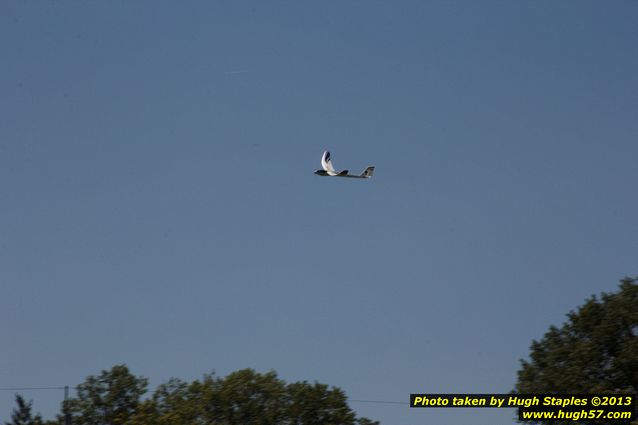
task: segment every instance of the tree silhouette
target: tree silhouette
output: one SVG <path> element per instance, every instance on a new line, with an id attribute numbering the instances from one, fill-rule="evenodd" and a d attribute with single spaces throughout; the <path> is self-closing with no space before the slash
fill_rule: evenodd
<path id="1" fill-rule="evenodd" d="M 530 360 L 521 360 L 521 368 L 518 372 L 516 391 L 520 393 L 588 393 L 615 392 L 636 393 L 638 389 L 638 281 L 634 278 L 622 279 L 617 293 L 602 293 L 599 299 L 594 295 L 575 311 L 567 314 L 568 321 L 560 328 L 552 326 L 540 341 L 533 341 L 530 350 Z"/>
<path id="2" fill-rule="evenodd" d="M 16 394 L 16 401 L 17 407 L 15 407 L 11 416 L 11 422 L 5 422 L 5 425 L 43 425 L 42 418 L 38 415 L 32 416 L 32 401 L 26 402 L 25 400 L 20 394 Z"/>

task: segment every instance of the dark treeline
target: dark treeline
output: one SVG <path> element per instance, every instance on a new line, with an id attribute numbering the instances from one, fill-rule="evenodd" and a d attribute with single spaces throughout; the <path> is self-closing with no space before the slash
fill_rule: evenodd
<path id="1" fill-rule="evenodd" d="M 32 404 L 17 394 L 15 407 L 9 425 L 63 425 L 67 419 L 74 425 L 329 425 L 379 425 L 379 422 L 356 416 L 347 403 L 343 390 L 318 383 L 298 382 L 288 384 L 278 378 L 275 372 L 261 374 L 249 369 L 239 370 L 223 378 L 210 374 L 189 383 L 174 378 L 147 395 L 148 379 L 133 375 L 125 365 L 117 365 L 97 376 L 90 376 L 76 388 L 76 396 L 63 403 L 60 413 L 55 420 L 44 421 L 40 416 L 32 414 Z M 638 390 L 638 278 L 621 279 L 618 291 L 590 297 L 579 308 L 567 314 L 567 320 L 561 327 L 551 326 L 543 338 L 531 343 L 529 359 L 522 361 L 514 391 L 528 394 L 541 393 L 610 393 L 635 394 Z M 595 424 L 590 421 L 546 422 L 552 425 Z"/>
<path id="2" fill-rule="evenodd" d="M 518 372 L 516 391 L 520 393 L 547 393 L 634 394 L 638 393 L 638 279 L 628 277 L 621 280 L 619 290 L 613 293 L 602 293 L 599 297 L 593 296 L 577 309 L 568 313 L 566 322 L 560 327 L 551 326 L 542 339 L 532 341 L 529 360 L 521 360 L 521 367 Z M 602 424 L 601 421 L 583 421 L 545 422 L 546 425 Z M 631 423 L 638 424 L 638 420 Z"/>
<path id="3" fill-rule="evenodd" d="M 197 425 L 201 424 L 220 425 L 379 425 L 379 422 L 356 416 L 348 405 L 346 395 L 341 389 L 318 383 L 298 382 L 289 384 L 278 378 L 276 372 L 258 373 L 251 369 L 238 370 L 223 378 L 208 373 L 201 379 L 189 383 L 178 379 L 172 379 L 156 388 L 149 397 L 144 398 L 147 393 L 148 382 L 146 378 L 133 375 L 125 365 L 117 365 L 96 376 L 90 376 L 81 384 L 76 387 L 76 396 L 62 403 L 61 411 L 55 420 L 44 420 L 38 415 L 32 413 L 32 402 L 27 402 L 21 395 L 16 395 L 16 406 L 7 425 L 64 425 L 66 420 L 75 425 Z"/>

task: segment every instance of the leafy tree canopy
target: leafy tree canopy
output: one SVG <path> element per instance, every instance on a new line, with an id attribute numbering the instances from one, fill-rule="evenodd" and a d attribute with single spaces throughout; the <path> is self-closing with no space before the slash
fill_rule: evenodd
<path id="1" fill-rule="evenodd" d="M 84 382 L 76 387 L 77 397 L 66 401 L 63 407 L 64 413 L 70 414 L 74 425 L 123 425 L 128 424 L 139 406 L 142 395 L 146 393 L 147 379 L 132 375 L 126 365 L 116 365 L 109 371 L 103 370 L 99 376 L 88 376 Z"/>
<path id="2" fill-rule="evenodd" d="M 15 399 L 17 405 L 14 409 L 11 416 L 11 422 L 5 422 L 5 425 L 45 425 L 48 424 L 43 421 L 40 415 L 32 415 L 32 401 L 27 402 L 20 394 L 16 394 Z"/>
<path id="3" fill-rule="evenodd" d="M 379 423 L 362 417 L 358 418 L 348 405 L 345 393 L 337 388 L 318 383 L 298 382 L 289 384 L 278 378 L 274 371 L 261 374 L 251 369 L 245 369 L 234 372 L 223 378 L 208 374 L 190 383 L 174 378 L 156 388 L 152 394 L 143 399 L 147 386 L 147 379 L 132 375 L 126 366 L 118 365 L 96 376 L 90 376 L 77 387 L 77 397 L 66 401 L 62 412 L 71 415 L 73 425 L 188 425 L 199 424 L 222 425 L 379 425 Z M 61 414 L 57 423 L 63 424 L 64 420 Z"/>
<path id="4" fill-rule="evenodd" d="M 530 360 L 522 360 L 515 390 L 520 393 L 585 393 L 618 392 L 636 393 L 638 389 L 638 278 L 626 278 L 621 281 L 618 293 L 602 293 L 599 299 L 594 295 L 575 311 L 567 314 L 568 321 L 560 328 L 552 326 L 540 341 L 533 341 L 531 345 Z"/>

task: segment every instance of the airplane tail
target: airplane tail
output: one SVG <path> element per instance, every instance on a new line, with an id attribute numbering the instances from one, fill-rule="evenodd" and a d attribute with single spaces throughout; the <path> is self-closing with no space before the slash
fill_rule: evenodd
<path id="1" fill-rule="evenodd" d="M 373 166 L 368 166 L 360 176 L 366 178 L 372 177 L 375 167 Z"/>

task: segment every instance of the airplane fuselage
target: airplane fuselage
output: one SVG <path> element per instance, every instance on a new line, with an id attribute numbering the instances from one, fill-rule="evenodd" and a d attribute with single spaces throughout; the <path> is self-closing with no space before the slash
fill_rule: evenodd
<path id="1" fill-rule="evenodd" d="M 329 174 L 327 171 L 323 170 L 317 170 L 313 173 L 320 176 L 339 177 L 358 178 L 363 179 L 368 178 L 370 177 L 355 175 L 347 174 L 348 170 L 344 170 L 343 172 L 336 174 Z"/>
<path id="2" fill-rule="evenodd" d="M 341 177 L 358 178 L 369 178 L 373 175 L 375 166 L 371 166 L 367 167 L 361 175 L 352 175 L 348 173 L 348 170 L 336 171 L 333 166 L 331 160 L 330 153 L 326 150 L 323 155 L 321 160 L 321 164 L 323 169 L 315 171 L 315 174 L 321 176 Z"/>

